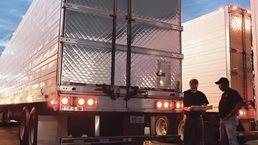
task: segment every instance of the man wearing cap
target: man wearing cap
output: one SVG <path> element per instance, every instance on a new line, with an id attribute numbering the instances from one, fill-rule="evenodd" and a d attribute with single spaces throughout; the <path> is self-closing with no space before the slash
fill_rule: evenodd
<path id="1" fill-rule="evenodd" d="M 237 132 L 238 120 L 236 115 L 238 110 L 242 107 L 244 103 L 242 98 L 237 91 L 230 88 L 229 85 L 229 80 L 226 78 L 222 77 L 216 82 L 214 83 L 218 85 L 220 90 L 223 91 L 219 104 L 220 127 L 220 137 L 221 145 L 239 145 L 237 138 Z"/>
<path id="2" fill-rule="evenodd" d="M 190 89 L 184 92 L 184 101 L 183 99 L 184 107 L 184 114 L 185 112 L 184 119 L 185 124 L 184 133 L 184 145 L 204 145 L 204 128 L 202 116 L 202 112 L 200 111 L 193 111 L 192 106 L 200 106 L 209 104 L 205 94 L 200 91 L 198 91 L 198 84 L 199 84 L 197 79 L 191 79 L 189 85 L 190 85 Z"/>

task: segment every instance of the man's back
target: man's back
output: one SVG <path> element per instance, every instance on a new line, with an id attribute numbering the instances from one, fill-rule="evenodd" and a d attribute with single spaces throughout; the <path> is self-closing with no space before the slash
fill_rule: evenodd
<path id="1" fill-rule="evenodd" d="M 230 89 L 226 91 L 222 94 L 221 99 L 219 103 L 219 114 L 221 118 L 225 118 L 228 114 L 232 112 L 232 111 L 238 103 L 242 101 L 243 102 L 242 98 L 236 90 L 230 88 Z M 231 115 L 236 115 L 234 114 L 233 114 Z"/>

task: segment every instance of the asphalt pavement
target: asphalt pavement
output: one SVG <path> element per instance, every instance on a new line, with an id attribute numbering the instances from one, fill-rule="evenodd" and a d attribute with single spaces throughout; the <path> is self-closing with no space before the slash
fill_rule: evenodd
<path id="1" fill-rule="evenodd" d="M 19 134 L 18 129 L 18 125 L 14 124 L 10 124 L 10 125 L 4 127 L 1 123 L 0 125 L 0 145 L 19 145 L 18 136 Z M 149 143 L 149 145 L 174 145 L 176 144 L 171 144 L 155 142 L 151 142 L 153 143 Z M 251 141 L 246 143 L 245 145 L 258 145 L 258 140 L 254 141 Z"/>

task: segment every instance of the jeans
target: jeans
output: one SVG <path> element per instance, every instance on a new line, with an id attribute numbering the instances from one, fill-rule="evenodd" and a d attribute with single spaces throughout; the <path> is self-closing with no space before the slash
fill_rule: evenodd
<path id="1" fill-rule="evenodd" d="M 204 128 L 203 121 L 202 117 L 194 118 L 189 118 L 189 116 L 186 120 L 185 124 L 184 133 L 184 145 L 204 145 Z"/>
<path id="2" fill-rule="evenodd" d="M 220 137 L 221 145 L 239 145 L 237 138 L 237 132 L 238 120 L 236 116 L 233 116 L 228 119 L 227 120 L 223 119 L 220 120 Z"/>

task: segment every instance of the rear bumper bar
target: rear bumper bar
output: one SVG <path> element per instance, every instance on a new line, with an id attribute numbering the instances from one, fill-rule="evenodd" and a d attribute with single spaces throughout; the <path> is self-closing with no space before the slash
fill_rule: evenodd
<path id="1" fill-rule="evenodd" d="M 180 143 L 181 141 L 179 136 L 177 135 L 168 135 L 164 136 L 124 136 L 106 137 L 92 137 L 74 138 L 70 137 L 66 138 L 61 138 L 60 141 L 60 145 L 74 145 L 81 144 L 79 145 L 94 144 L 100 144 L 119 143 L 129 143 L 138 142 L 142 142 L 150 140 L 161 141 L 175 143 Z"/>

